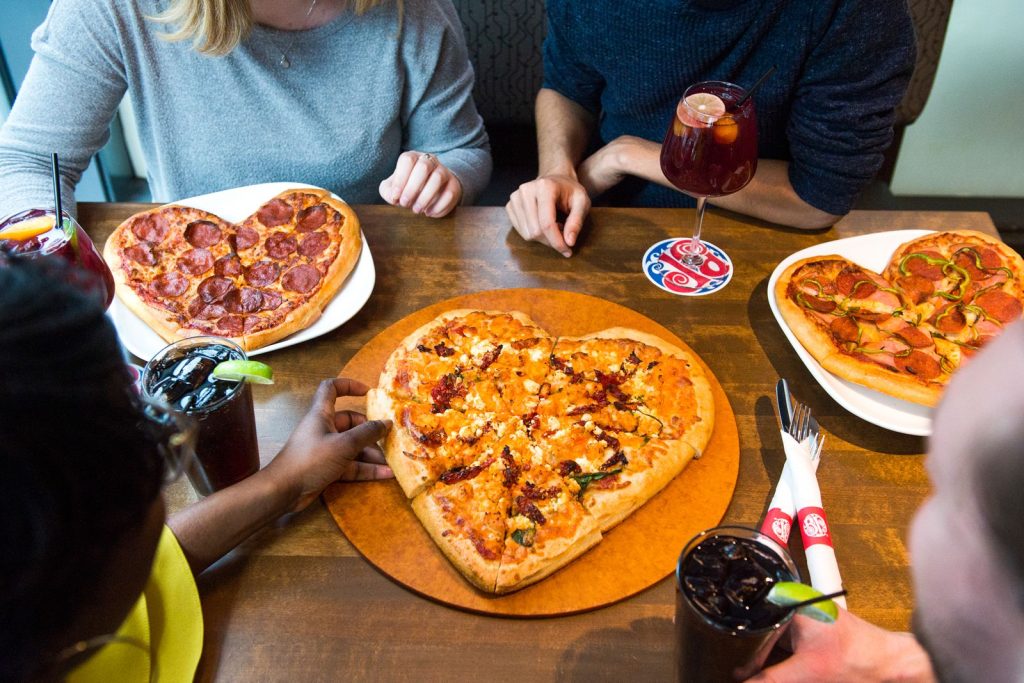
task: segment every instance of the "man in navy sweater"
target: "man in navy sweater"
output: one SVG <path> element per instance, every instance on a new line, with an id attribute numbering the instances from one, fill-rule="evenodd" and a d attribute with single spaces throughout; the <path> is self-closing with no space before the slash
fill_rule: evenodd
<path id="1" fill-rule="evenodd" d="M 671 186 L 659 168 L 660 144 L 682 92 L 690 85 L 703 80 L 726 80 L 748 88 L 773 65 L 776 70 L 755 93 L 759 138 L 759 158 L 756 176 L 742 191 L 710 200 L 717 206 L 780 224 L 809 229 L 827 227 L 849 211 L 858 195 L 874 176 L 891 141 L 895 109 L 907 87 L 915 60 L 914 29 L 904 0 L 612 0 L 548 0 L 548 34 L 544 46 L 544 82 L 536 103 L 539 157 L 539 177 L 517 189 L 506 208 L 513 225 L 525 239 L 541 241 L 569 257 L 592 201 L 603 194 L 608 203 L 641 206 L 694 206 L 694 200 Z M 557 211 L 566 214 L 564 225 L 558 222 Z"/>

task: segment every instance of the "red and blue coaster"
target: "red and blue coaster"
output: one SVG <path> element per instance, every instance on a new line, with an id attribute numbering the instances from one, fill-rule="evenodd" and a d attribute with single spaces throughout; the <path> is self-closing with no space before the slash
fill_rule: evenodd
<path id="1" fill-rule="evenodd" d="M 683 263 L 682 259 L 687 253 L 692 240 L 688 237 L 667 239 L 655 244 L 648 249 L 643 258 L 643 270 L 652 283 L 664 290 L 676 295 L 699 296 L 710 294 L 723 288 L 731 280 L 733 273 L 733 264 L 728 255 L 716 245 L 703 241 L 705 262 L 699 266 L 691 266 Z"/>

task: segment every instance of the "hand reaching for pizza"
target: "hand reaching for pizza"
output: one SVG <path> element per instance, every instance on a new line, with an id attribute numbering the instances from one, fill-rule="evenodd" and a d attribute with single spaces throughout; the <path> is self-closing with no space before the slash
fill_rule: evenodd
<path id="1" fill-rule="evenodd" d="M 284 448 L 267 467 L 268 474 L 273 474 L 288 489 L 296 492 L 295 504 L 291 511 L 302 510 L 319 495 L 326 486 L 337 480 L 350 481 L 372 480 L 389 478 L 393 475 L 377 445 L 391 427 L 390 420 L 368 420 L 360 413 L 349 411 L 335 411 L 335 400 L 340 396 L 359 396 L 367 394 L 368 386 L 355 380 L 339 378 L 321 382 L 314 396 L 311 407 L 295 428 Z"/>
<path id="2" fill-rule="evenodd" d="M 462 197 L 462 186 L 457 177 L 432 154 L 413 151 L 407 151 L 400 154 L 393 174 L 382 182 L 379 187 L 380 196 L 390 204 L 409 208 L 415 213 L 437 218 L 447 215 L 458 205 Z"/>

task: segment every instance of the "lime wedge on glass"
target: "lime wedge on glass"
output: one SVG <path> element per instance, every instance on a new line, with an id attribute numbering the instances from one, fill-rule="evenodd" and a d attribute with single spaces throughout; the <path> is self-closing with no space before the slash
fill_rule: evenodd
<path id="1" fill-rule="evenodd" d="M 215 379 L 236 381 L 243 380 L 258 384 L 274 384 L 273 371 L 269 366 L 259 361 L 245 360 L 228 360 L 220 363 L 214 368 L 212 375 Z"/>
<path id="2" fill-rule="evenodd" d="M 766 597 L 767 601 L 780 606 L 787 606 L 805 602 L 825 595 L 816 589 L 808 585 L 796 582 L 779 582 L 773 586 Z M 797 609 L 798 613 L 825 623 L 834 623 L 838 617 L 838 609 L 835 603 L 829 598 L 822 601 L 803 606 Z"/>

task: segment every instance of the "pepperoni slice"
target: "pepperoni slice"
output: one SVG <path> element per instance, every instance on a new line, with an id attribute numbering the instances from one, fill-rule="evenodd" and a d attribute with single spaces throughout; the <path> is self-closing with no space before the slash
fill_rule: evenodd
<path id="1" fill-rule="evenodd" d="M 319 272 L 314 266 L 307 264 L 301 264 L 287 271 L 282 278 L 282 285 L 286 290 L 301 293 L 305 293 L 311 291 L 319 284 L 321 277 Z"/>
<path id="2" fill-rule="evenodd" d="M 297 221 L 296 230 L 301 233 L 311 232 L 318 229 L 326 222 L 327 214 L 327 210 L 325 205 L 321 203 L 299 211 L 297 215 Z"/>
<path id="3" fill-rule="evenodd" d="M 840 293 L 854 299 L 866 298 L 878 290 L 877 286 L 865 272 L 857 268 L 850 267 L 846 267 L 837 275 L 836 282 Z"/>
<path id="4" fill-rule="evenodd" d="M 244 329 L 244 321 L 242 317 L 238 315 L 226 315 L 218 320 L 216 327 L 221 331 L 229 335 L 237 335 L 242 333 Z"/>
<path id="5" fill-rule="evenodd" d="M 939 376 L 941 369 L 938 361 L 931 356 L 917 350 L 913 350 L 907 356 L 896 356 L 894 359 L 895 366 L 900 370 L 908 374 L 927 380 L 933 379 Z"/>
<path id="6" fill-rule="evenodd" d="M 216 260 L 214 264 L 214 273 L 219 276 L 232 277 L 241 275 L 242 271 L 242 267 L 240 259 L 236 255 L 230 254 Z"/>
<path id="7" fill-rule="evenodd" d="M 909 346 L 913 348 L 926 348 L 932 346 L 932 340 L 930 336 L 919 329 L 910 325 L 906 325 L 893 333 L 905 342 Z"/>
<path id="8" fill-rule="evenodd" d="M 918 304 L 922 303 L 935 293 L 935 287 L 932 281 L 919 275 L 910 275 L 898 278 L 894 284 L 903 292 L 909 302 L 913 304 Z"/>
<path id="9" fill-rule="evenodd" d="M 259 239 L 259 234 L 255 229 L 242 226 L 237 229 L 237 233 L 234 237 L 234 247 L 235 251 L 243 251 L 248 249 L 258 243 Z"/>
<path id="10" fill-rule="evenodd" d="M 222 238 L 222 233 L 220 228 L 213 222 L 206 220 L 198 220 L 190 223 L 186 226 L 184 233 L 185 240 L 194 247 L 203 248 L 207 248 L 218 244 Z"/>
<path id="11" fill-rule="evenodd" d="M 233 290 L 224 297 L 224 307 L 231 313 L 254 313 L 260 310 L 262 303 L 262 295 L 260 290 L 249 287 L 241 287 L 243 288 Z"/>
<path id="12" fill-rule="evenodd" d="M 277 292 L 270 290 L 262 290 L 262 303 L 261 310 L 268 311 L 277 309 L 282 304 L 283 300 L 282 296 Z"/>
<path id="13" fill-rule="evenodd" d="M 151 247 L 148 243 L 142 242 L 126 249 L 125 254 L 130 260 L 143 265 L 150 266 L 155 265 L 156 259 Z"/>
<path id="14" fill-rule="evenodd" d="M 292 206 L 280 198 L 276 198 L 259 208 L 257 215 L 257 219 L 264 225 L 268 227 L 276 227 L 288 223 L 292 218 L 294 214 L 294 210 Z"/>
<path id="15" fill-rule="evenodd" d="M 829 313 L 835 310 L 837 305 L 834 301 L 826 299 L 819 298 L 813 295 L 803 294 L 800 300 L 806 303 L 812 310 L 823 313 Z"/>
<path id="16" fill-rule="evenodd" d="M 1016 298 L 1002 290 L 993 290 L 983 293 L 972 302 L 984 310 L 987 315 L 1005 324 L 1022 316 L 1022 303 Z"/>
<path id="17" fill-rule="evenodd" d="M 860 337 L 860 330 L 856 322 L 849 317 L 843 317 L 835 318 L 829 325 L 830 331 L 834 338 L 841 342 L 857 342 Z"/>
<path id="18" fill-rule="evenodd" d="M 206 303 L 212 303 L 221 300 L 229 292 L 236 288 L 234 283 L 227 278 L 214 276 L 206 279 L 198 286 L 198 294 L 202 301 Z"/>
<path id="19" fill-rule="evenodd" d="M 279 265 L 271 261 L 264 260 L 256 263 L 245 269 L 245 278 L 246 282 L 254 287 L 261 287 L 269 285 L 276 281 L 280 273 Z"/>
<path id="20" fill-rule="evenodd" d="M 316 231 L 305 236 L 298 248 L 298 252 L 303 256 L 312 259 L 322 253 L 330 243 L 330 239 L 326 232 L 322 231 Z"/>
<path id="21" fill-rule="evenodd" d="M 247 315 L 244 319 L 244 331 L 248 333 L 254 330 L 264 319 L 257 315 Z"/>
<path id="22" fill-rule="evenodd" d="M 194 319 L 207 320 L 214 320 L 219 318 L 226 314 L 225 308 L 219 304 L 215 303 L 207 303 L 203 301 L 202 297 L 197 297 L 189 304 L 188 311 L 189 315 Z"/>
<path id="23" fill-rule="evenodd" d="M 212 269 L 214 264 L 214 257 L 207 249 L 199 248 L 188 250 L 177 259 L 177 268 L 182 271 L 194 276 L 198 276 Z"/>
<path id="24" fill-rule="evenodd" d="M 935 314 L 930 322 L 941 332 L 949 334 L 954 334 L 962 330 L 966 325 L 966 318 L 958 304 L 950 304 Z"/>
<path id="25" fill-rule="evenodd" d="M 155 244 L 162 242 L 165 238 L 169 229 L 166 218 L 161 213 L 149 213 L 137 219 L 133 224 L 131 229 L 133 233 L 139 240 Z"/>
<path id="26" fill-rule="evenodd" d="M 298 243 L 296 238 L 284 232 L 276 232 L 268 236 L 265 243 L 267 254 L 271 257 L 278 260 L 284 260 L 291 254 L 296 251 Z"/>
<path id="27" fill-rule="evenodd" d="M 905 269 L 911 274 L 920 276 L 932 281 L 937 281 L 943 279 L 944 275 L 941 264 L 933 264 L 924 258 L 921 258 L 921 255 L 934 259 L 945 261 L 945 259 L 940 253 L 930 250 L 925 250 L 905 256 Z"/>
<path id="28" fill-rule="evenodd" d="M 862 320 L 877 323 L 882 323 L 893 317 L 890 313 L 853 308 L 848 310 L 849 315 L 858 320 Z"/>
<path id="29" fill-rule="evenodd" d="M 157 276 L 150 285 L 151 292 L 161 297 L 175 298 L 182 295 L 188 289 L 189 281 L 185 276 L 176 271 L 171 271 Z"/>

